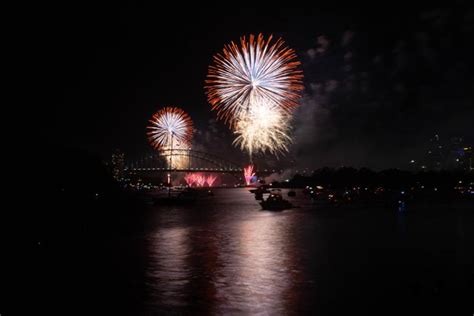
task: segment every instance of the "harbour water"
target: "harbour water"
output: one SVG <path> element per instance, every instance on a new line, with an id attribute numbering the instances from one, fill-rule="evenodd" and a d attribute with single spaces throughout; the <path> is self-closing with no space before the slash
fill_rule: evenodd
<path id="1" fill-rule="evenodd" d="M 149 205 L 142 211 L 137 225 L 100 240 L 91 242 L 92 250 L 82 244 L 77 249 L 68 244 L 71 260 L 65 260 L 66 255 L 57 255 L 57 250 L 50 250 L 51 254 L 61 259 L 47 258 L 40 273 L 45 276 L 39 283 L 54 285 L 55 291 L 45 295 L 45 307 L 53 303 L 52 299 L 81 307 L 86 311 L 99 311 L 139 315 L 170 314 L 261 314 L 265 315 L 374 313 L 379 315 L 447 312 L 456 309 L 467 312 L 472 309 L 473 280 L 474 218 L 472 209 L 460 207 L 444 207 L 401 211 L 394 209 L 329 207 L 325 208 L 315 206 L 298 190 L 295 198 L 289 198 L 285 189 L 281 193 L 297 207 L 279 212 L 263 211 L 247 188 L 214 189 L 215 195 L 202 198 L 193 206 Z"/>
<path id="2" fill-rule="evenodd" d="M 299 192 L 292 202 L 298 207 L 281 212 L 260 211 L 260 206 L 247 189 L 215 190 L 216 195 L 200 201 L 192 208 L 180 206 L 154 207 L 149 214 L 147 228 L 139 238 L 144 243 L 145 281 L 146 297 L 143 302 L 143 312 L 199 312 L 215 314 L 264 314 L 273 315 L 319 312 L 328 313 L 363 310 L 385 313 L 390 309 L 403 306 L 416 306 L 425 311 L 439 304 L 445 307 L 455 303 L 462 307 L 464 294 L 472 290 L 472 235 L 473 213 L 465 210 L 441 210 L 400 213 L 396 210 L 378 209 L 319 209 Z"/>

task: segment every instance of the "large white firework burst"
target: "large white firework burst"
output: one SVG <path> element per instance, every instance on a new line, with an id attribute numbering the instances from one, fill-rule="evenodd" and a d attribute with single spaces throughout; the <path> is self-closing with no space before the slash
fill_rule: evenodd
<path id="1" fill-rule="evenodd" d="M 208 78 L 206 82 L 206 87 L 208 98 L 213 110 L 217 110 L 218 116 L 228 122 L 233 123 L 252 107 L 252 98 L 266 99 L 282 111 L 288 113 L 299 104 L 300 93 L 303 88 L 302 81 L 302 71 L 298 70 L 299 61 L 297 61 L 295 52 L 284 45 L 284 41 L 280 38 L 272 44 L 272 35 L 266 41 L 261 33 L 257 37 L 250 35 L 248 41 L 245 37 L 241 38 L 239 46 L 233 42 L 225 46 L 222 53 L 214 56 L 214 63 L 209 67 Z"/>
<path id="2" fill-rule="evenodd" d="M 150 131 L 147 133 L 150 142 L 153 147 L 157 149 L 161 149 L 182 147 L 189 144 L 192 136 L 193 129 L 192 122 L 188 114 L 176 107 L 165 107 L 154 114 L 150 121 L 151 125 L 146 128 Z"/>
<path id="3" fill-rule="evenodd" d="M 243 36 L 240 41 L 240 46 L 232 42 L 224 47 L 223 52 L 214 56 L 214 62 L 209 68 L 206 90 L 212 109 L 217 111 L 219 118 L 230 124 L 236 136 L 234 144 L 247 151 L 252 159 L 252 154 L 269 152 L 275 154 L 286 151 L 291 141 L 289 134 L 292 110 L 297 106 L 303 88 L 302 81 L 302 71 L 298 70 L 299 63 L 293 50 L 285 46 L 282 38 L 272 43 L 272 35 L 266 41 L 261 33 L 257 37 L 250 35 L 248 40 Z"/>

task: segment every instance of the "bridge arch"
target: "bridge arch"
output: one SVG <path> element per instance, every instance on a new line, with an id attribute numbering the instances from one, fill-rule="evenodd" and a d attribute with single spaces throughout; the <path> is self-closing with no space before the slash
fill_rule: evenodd
<path id="1" fill-rule="evenodd" d="M 243 170 L 239 164 L 223 158 L 217 155 L 202 151 L 187 149 L 164 149 L 144 156 L 137 160 L 130 163 L 126 168 L 130 171 L 136 172 L 157 171 L 164 171 L 169 170 L 169 158 L 173 158 L 184 157 L 188 158 L 185 166 L 181 166 L 178 168 L 172 168 L 173 171 L 181 171 L 186 172 L 199 171 L 228 173 L 241 173 Z"/>

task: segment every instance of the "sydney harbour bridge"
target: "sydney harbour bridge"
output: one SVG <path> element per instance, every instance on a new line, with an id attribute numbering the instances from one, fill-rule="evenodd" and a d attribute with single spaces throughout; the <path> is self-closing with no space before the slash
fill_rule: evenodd
<path id="1" fill-rule="evenodd" d="M 149 176 L 160 173 L 172 171 L 175 172 L 198 172 L 221 173 L 226 174 L 241 175 L 245 166 L 232 161 L 231 158 L 225 157 L 225 154 L 219 155 L 203 151 L 188 149 L 166 149 L 144 155 L 138 159 L 128 162 L 126 168 L 129 173 L 138 175 Z M 259 175 L 266 175 L 279 171 L 271 169 L 257 169 L 253 170 Z"/>

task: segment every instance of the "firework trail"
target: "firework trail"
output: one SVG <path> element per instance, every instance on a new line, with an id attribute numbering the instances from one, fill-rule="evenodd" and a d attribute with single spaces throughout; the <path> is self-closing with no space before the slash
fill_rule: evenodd
<path id="1" fill-rule="evenodd" d="M 207 174 L 206 181 L 209 187 L 212 187 L 214 183 L 217 178 L 217 176 L 212 174 L 208 175 Z"/>
<path id="2" fill-rule="evenodd" d="M 182 154 L 182 150 L 189 150 L 191 146 L 181 143 L 173 144 L 173 149 L 169 146 L 163 147 L 160 151 L 160 156 L 164 158 L 167 165 L 169 169 L 170 163 L 172 164 L 171 169 L 186 169 L 189 165 L 189 156 Z"/>
<path id="3" fill-rule="evenodd" d="M 193 185 L 195 181 L 194 174 L 188 173 L 187 173 L 184 178 L 185 182 L 186 180 L 187 185 L 191 187 Z"/>
<path id="4" fill-rule="evenodd" d="M 248 40 L 243 36 L 240 41 L 240 46 L 232 42 L 224 47 L 223 52 L 214 56 L 214 63 L 210 66 L 206 82 L 206 90 L 208 98 L 213 110 L 217 111 L 219 119 L 222 119 L 232 127 L 237 137 L 235 144 L 248 151 L 250 156 L 255 152 L 268 152 L 275 153 L 287 150 L 287 145 L 291 139 L 288 135 L 291 112 L 297 105 L 303 88 L 302 81 L 303 76 L 301 71 L 297 69 L 300 64 L 293 50 L 285 46 L 282 38 L 272 43 L 272 35 L 266 41 L 261 33 L 257 37 L 250 35 Z M 261 122 L 269 119 L 262 114 L 271 115 L 269 122 Z"/>
<path id="5" fill-rule="evenodd" d="M 195 182 L 199 187 L 203 187 L 206 182 L 206 177 L 204 175 L 200 174 L 196 174 L 195 177 Z"/>
<path id="6" fill-rule="evenodd" d="M 154 114 L 151 120 L 148 121 L 152 124 L 146 128 L 149 128 L 148 137 L 150 142 L 153 147 L 157 149 L 163 149 L 172 147 L 179 145 L 189 144 L 192 136 L 193 126 L 189 115 L 179 108 L 173 107 L 165 107 Z"/>
<path id="7" fill-rule="evenodd" d="M 244 168 L 244 176 L 246 184 L 246 185 L 250 185 L 251 181 L 251 180 L 255 174 L 253 171 L 254 166 L 252 165 L 250 165 Z"/>
<path id="8" fill-rule="evenodd" d="M 184 178 L 188 186 L 192 186 L 194 184 L 201 187 L 205 184 L 207 183 L 208 187 L 212 187 L 215 182 L 217 178 L 217 176 L 212 174 L 204 175 L 206 174 L 198 173 L 187 173 Z"/>

